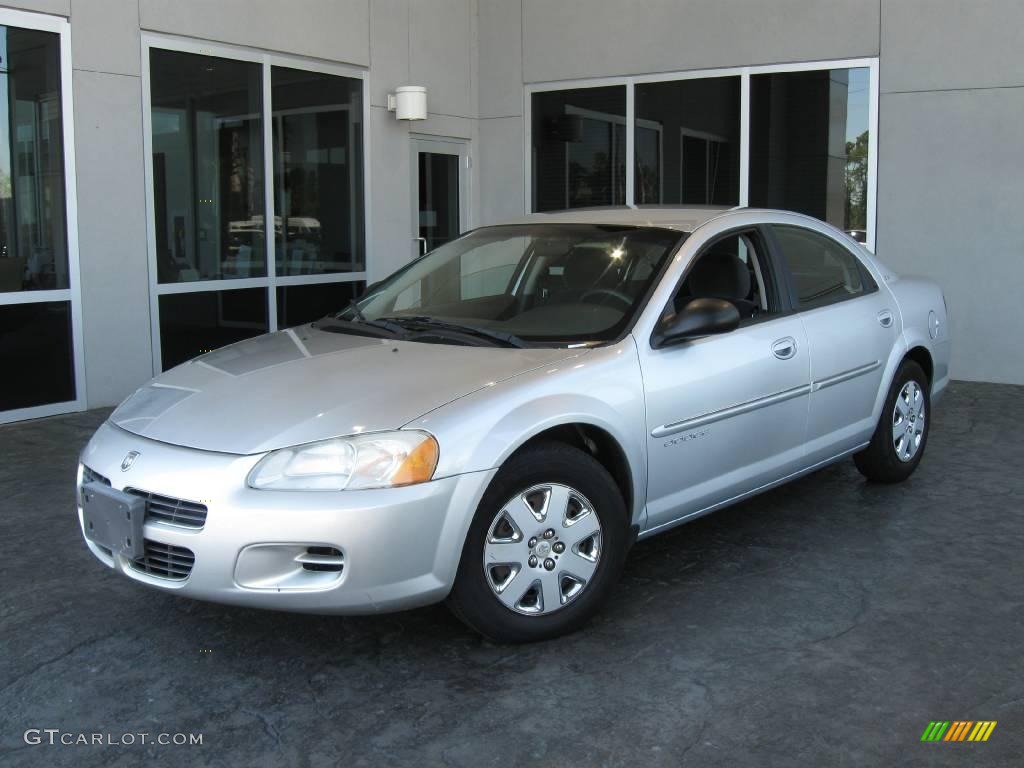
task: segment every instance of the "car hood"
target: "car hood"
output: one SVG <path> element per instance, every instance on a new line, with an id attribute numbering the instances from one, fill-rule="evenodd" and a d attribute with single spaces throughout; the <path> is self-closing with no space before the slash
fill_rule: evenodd
<path id="1" fill-rule="evenodd" d="M 159 441 L 200 449 L 237 454 L 252 454 L 342 435 L 399 428 L 423 414 L 470 393 L 516 375 L 585 352 L 579 349 L 481 347 L 397 341 L 324 331 L 304 326 L 243 341 L 207 354 L 165 372 L 135 392 L 114 411 L 110 420 L 122 429 Z"/>

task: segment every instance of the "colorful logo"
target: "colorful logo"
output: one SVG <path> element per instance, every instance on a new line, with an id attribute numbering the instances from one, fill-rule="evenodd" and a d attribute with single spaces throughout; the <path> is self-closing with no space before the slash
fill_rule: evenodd
<path id="1" fill-rule="evenodd" d="M 954 741 L 959 742 L 965 741 L 978 742 L 987 741 L 995 728 L 997 721 L 931 721 L 920 738 L 922 742 Z"/>

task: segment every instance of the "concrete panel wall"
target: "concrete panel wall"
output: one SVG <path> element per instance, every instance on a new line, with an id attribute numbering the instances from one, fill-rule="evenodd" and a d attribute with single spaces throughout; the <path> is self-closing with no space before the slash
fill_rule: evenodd
<path id="1" fill-rule="evenodd" d="M 412 76 L 416 84 L 427 86 L 429 98 L 428 106 L 431 113 L 463 117 L 475 117 L 477 112 L 475 43 L 476 5 L 468 0 L 433 0 L 426 2 L 410 1 L 410 32 L 409 57 Z"/>
<path id="2" fill-rule="evenodd" d="M 1024 330 L 1021 296 L 1024 289 L 1024 219 L 1020 213 L 1024 145 L 1020 140 L 1020 120 L 1024 112 L 1024 88 L 882 95 L 880 165 L 878 254 L 898 271 L 927 275 L 942 283 L 950 312 L 954 352 L 952 376 L 962 379 L 1024 384 L 1024 352 L 1019 340 Z"/>
<path id="3" fill-rule="evenodd" d="M 479 165 L 481 181 L 479 224 L 489 224 L 523 214 L 525 198 L 524 143 L 524 94 L 522 18 L 522 0 L 479 0 L 478 22 L 479 72 L 479 126 L 480 140 Z"/>
<path id="4" fill-rule="evenodd" d="M 140 23 L 143 29 L 180 35 L 365 66 L 369 64 L 369 0 L 251 0 L 139 0 Z"/>
<path id="5" fill-rule="evenodd" d="M 141 53 L 138 6 L 137 0 L 74 0 L 71 7 L 72 43 L 72 64 L 74 69 L 135 76 L 139 77 L 141 70 Z"/>
<path id="6" fill-rule="evenodd" d="M 525 200 L 525 166 L 523 161 L 524 143 L 524 125 L 521 115 L 503 118 L 484 118 L 479 121 L 480 148 L 479 155 L 479 166 L 482 185 L 480 191 L 479 224 L 488 224 L 519 216 L 524 212 Z"/>
<path id="7" fill-rule="evenodd" d="M 1024 312 L 1019 308 L 1024 272 L 1021 246 L 1024 224 L 1019 213 L 1024 156 L 1020 128 L 1024 107 L 1024 56 L 1020 54 L 1019 31 L 1024 25 L 1024 5 L 1012 0 L 980 0 L 968 4 L 949 0 L 883 0 L 879 148 L 878 253 L 899 271 L 930 275 L 942 283 L 949 303 L 954 350 L 952 375 L 961 379 L 1024 383 L 1024 347 L 1011 341 L 1024 335 Z"/>
<path id="8" fill-rule="evenodd" d="M 884 91 L 929 90 L 988 87 L 1015 87 L 1024 85 L 1024 57 L 1021 53 L 1021 34 L 1024 27 L 1024 4 L 1016 0 L 882 0 L 883 20 L 881 34 L 884 67 L 881 71 Z"/>
<path id="9" fill-rule="evenodd" d="M 371 7 L 370 91 L 371 95 L 370 143 L 371 204 L 369 281 L 378 280 L 404 264 L 417 253 L 414 245 L 412 152 L 414 136 L 455 138 L 469 141 L 471 157 L 478 155 L 476 12 L 476 0 L 446 0 L 424 3 L 413 0 L 373 0 Z M 386 95 L 399 85 L 425 85 L 428 90 L 428 119 L 411 123 L 398 121 L 393 113 L 386 112 Z M 476 162 L 470 179 L 471 209 L 474 219 L 479 208 L 480 175 Z"/>
<path id="10" fill-rule="evenodd" d="M 873 56 L 878 54 L 879 0 L 778 0 L 769 3 L 744 0 L 719 0 L 681 3 L 677 0 L 631 0 L 627 2 L 593 2 L 589 0 L 523 0 L 523 70 L 527 82 L 821 59 Z"/>
<path id="11" fill-rule="evenodd" d="M 522 0 L 479 0 L 478 18 L 479 62 L 479 114 L 481 118 L 507 117 L 522 114 L 523 107 L 522 14 Z"/>
<path id="12" fill-rule="evenodd" d="M 89 406 L 114 404 L 152 375 L 148 275 L 140 65 L 140 36 L 136 0 L 74 0 L 71 7 L 73 84 L 78 217 L 78 233 L 87 393 Z"/>
<path id="13" fill-rule="evenodd" d="M 5 0 L 5 2 L 0 3 L 0 7 L 65 16 L 70 15 L 70 10 L 71 0 Z"/>

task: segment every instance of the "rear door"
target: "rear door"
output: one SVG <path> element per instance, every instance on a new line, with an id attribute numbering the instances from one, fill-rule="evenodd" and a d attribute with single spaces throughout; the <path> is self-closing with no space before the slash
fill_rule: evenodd
<path id="1" fill-rule="evenodd" d="M 872 414 L 888 358 L 899 331 L 898 311 L 888 291 L 880 289 L 868 270 L 847 245 L 823 232 L 794 224 L 773 224 L 769 226 L 778 261 L 785 272 L 794 305 L 802 321 L 810 347 L 810 372 L 812 387 L 809 406 L 807 440 L 807 463 L 812 464 L 853 448 L 869 440 L 875 426 Z"/>
<path id="2" fill-rule="evenodd" d="M 653 348 L 648 340 L 638 340 L 647 403 L 648 475 L 647 530 L 664 526 L 788 475 L 801 466 L 808 405 L 810 358 L 802 321 L 784 305 L 775 270 L 768 255 L 764 231 L 755 227 L 714 236 L 700 249 L 665 312 L 679 311 L 689 299 L 708 296 L 727 299 L 742 307 L 740 327 L 732 332 L 695 339 L 675 346 Z M 694 280 L 704 258 L 743 263 L 749 272 L 735 295 L 727 295 L 729 286 L 716 279 Z"/>

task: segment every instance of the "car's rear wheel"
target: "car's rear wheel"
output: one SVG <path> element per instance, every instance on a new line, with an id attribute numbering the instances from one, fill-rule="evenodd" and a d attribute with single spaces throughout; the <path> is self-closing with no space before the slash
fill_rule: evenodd
<path id="1" fill-rule="evenodd" d="M 853 456 L 857 467 L 868 480 L 886 483 L 900 482 L 912 474 L 921 460 L 926 446 L 930 422 L 929 380 L 918 363 L 909 359 L 903 361 L 896 373 L 869 447 Z"/>
<path id="2" fill-rule="evenodd" d="M 545 443 L 516 454 L 499 470 L 480 503 L 470 527 L 454 585 L 448 601 L 454 613 L 469 626 L 488 638 L 501 642 L 529 642 L 558 636 L 578 629 L 601 607 L 619 576 L 626 551 L 628 525 L 625 505 L 616 483 L 604 467 L 586 453 L 563 443 Z"/>

